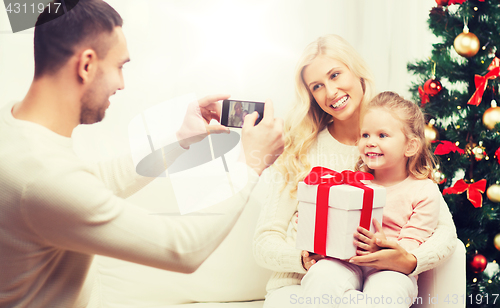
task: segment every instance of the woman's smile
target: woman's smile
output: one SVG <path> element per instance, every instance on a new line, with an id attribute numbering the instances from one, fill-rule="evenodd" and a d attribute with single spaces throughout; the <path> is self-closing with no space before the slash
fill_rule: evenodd
<path id="1" fill-rule="evenodd" d="M 331 104 L 330 107 L 336 110 L 340 110 L 344 109 L 347 105 L 349 99 L 349 95 L 346 95 L 338 99 Z"/>

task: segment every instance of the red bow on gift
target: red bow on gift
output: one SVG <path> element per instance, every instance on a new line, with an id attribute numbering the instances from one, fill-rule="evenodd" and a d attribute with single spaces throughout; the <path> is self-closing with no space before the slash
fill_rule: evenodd
<path id="1" fill-rule="evenodd" d="M 457 181 L 453 187 L 450 187 L 443 190 L 443 195 L 450 194 L 460 194 L 467 190 L 467 199 L 472 203 L 475 208 L 478 208 L 482 206 L 482 200 L 483 202 L 482 194 L 486 189 L 486 181 L 487 180 L 483 179 L 477 182 L 471 184 L 467 184 L 463 179 Z"/>
<path id="2" fill-rule="evenodd" d="M 497 78 L 499 76 L 500 72 L 500 67 L 495 67 L 489 72 L 484 76 L 476 75 L 475 76 L 475 82 L 476 90 L 473 95 L 467 103 L 473 105 L 477 106 L 481 103 L 483 94 L 486 89 L 488 80 Z"/>
<path id="3" fill-rule="evenodd" d="M 314 252 L 322 255 L 326 255 L 326 245 L 328 214 L 328 204 L 330 188 L 332 186 L 345 184 L 357 187 L 364 190 L 363 199 L 363 206 L 360 221 L 360 226 L 368 230 L 370 229 L 374 193 L 372 188 L 367 187 L 361 180 L 373 180 L 373 175 L 368 173 L 357 171 L 356 172 L 345 170 L 340 173 L 330 169 L 322 167 L 314 167 L 304 180 L 305 184 L 310 185 L 318 185 L 316 205 L 315 231 L 314 246 Z"/>
<path id="4" fill-rule="evenodd" d="M 426 103 L 430 102 L 429 96 L 424 90 L 422 87 L 423 86 L 419 86 L 418 90 L 421 98 L 421 107 L 423 107 Z"/>
<path id="5" fill-rule="evenodd" d="M 449 153 L 453 151 L 454 152 L 458 152 L 463 155 L 465 151 L 457 146 L 453 143 L 449 141 L 445 140 L 437 140 L 431 142 L 434 143 L 438 142 L 440 143 L 436 148 L 434 152 L 435 155 L 444 155 Z"/>

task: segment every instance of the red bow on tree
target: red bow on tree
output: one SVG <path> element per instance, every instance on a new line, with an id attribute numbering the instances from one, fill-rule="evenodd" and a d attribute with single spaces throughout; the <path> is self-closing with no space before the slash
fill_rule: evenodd
<path id="1" fill-rule="evenodd" d="M 497 67 L 500 67 L 500 60 L 499 58 L 495 56 L 495 57 L 492 61 L 488 67 L 488 71 L 490 71 Z"/>
<path id="2" fill-rule="evenodd" d="M 462 4 L 468 0 L 449 0 L 449 1 L 448 5 L 457 4 Z M 486 0 L 479 0 L 480 2 L 484 2 Z"/>
<path id="3" fill-rule="evenodd" d="M 500 147 L 496 150 L 495 155 L 496 157 L 499 164 L 500 164 Z"/>
<path id="4" fill-rule="evenodd" d="M 482 207 L 483 198 L 481 193 L 484 193 L 486 189 L 486 181 L 487 180 L 483 179 L 477 182 L 471 184 L 467 184 L 462 178 L 461 180 L 457 181 L 453 187 L 450 187 L 443 190 L 443 195 L 450 194 L 460 194 L 467 191 L 467 198 L 473 205 L 476 208 Z"/>
<path id="5" fill-rule="evenodd" d="M 435 155 L 443 155 L 448 154 L 451 152 L 458 152 L 463 155 L 465 151 L 457 146 L 453 143 L 449 141 L 445 140 L 437 140 L 431 142 L 434 143 L 438 142 L 441 144 L 438 144 L 434 152 Z"/>
<path id="6" fill-rule="evenodd" d="M 422 87 L 423 86 L 419 86 L 418 90 L 421 98 L 421 107 L 423 107 L 426 103 L 430 102 L 429 96 L 424 90 Z"/>
<path id="7" fill-rule="evenodd" d="M 495 67 L 489 72 L 484 76 L 476 75 L 475 76 L 475 82 L 476 90 L 473 95 L 467 103 L 473 105 L 477 106 L 481 103 L 483 94 L 486 89 L 488 81 L 488 80 L 497 78 L 500 74 L 500 67 Z"/>

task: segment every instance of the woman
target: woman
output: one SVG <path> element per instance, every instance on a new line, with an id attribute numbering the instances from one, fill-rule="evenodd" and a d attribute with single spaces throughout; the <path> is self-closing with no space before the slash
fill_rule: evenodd
<path id="1" fill-rule="evenodd" d="M 233 112 L 232 113 L 229 117 L 228 125 L 234 127 L 242 127 L 243 123 L 242 108 L 242 103 L 240 102 L 236 102 L 233 108 Z"/>
<path id="2" fill-rule="evenodd" d="M 302 279 L 312 265 L 323 257 L 295 249 L 298 200 L 296 198 L 297 184 L 304 179 L 313 166 L 319 165 L 338 171 L 348 169 L 353 170 L 359 154 L 356 144 L 359 137 L 359 123 L 360 109 L 375 95 L 372 76 L 364 61 L 344 39 L 334 34 L 319 38 L 307 46 L 297 65 L 295 79 L 297 99 L 285 122 L 285 151 L 271 168 L 266 171 L 261 180 L 265 181 L 268 189 L 254 239 L 254 255 L 259 264 L 274 271 L 267 285 L 266 307 L 296 307 L 303 292 L 300 285 Z M 384 241 L 378 246 L 386 248 L 371 254 L 353 257 L 350 261 L 355 264 L 396 271 L 410 275 L 415 275 L 433 268 L 453 252 L 456 244 L 456 232 L 447 204 L 442 199 L 438 226 L 435 232 L 428 241 L 409 253 L 394 242 Z"/>

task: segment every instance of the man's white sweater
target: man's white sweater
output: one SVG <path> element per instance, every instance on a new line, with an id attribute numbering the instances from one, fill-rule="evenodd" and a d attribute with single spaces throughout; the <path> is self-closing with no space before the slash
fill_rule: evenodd
<path id="1" fill-rule="evenodd" d="M 247 183 L 237 195 L 209 209 L 224 214 L 212 216 L 167 217 L 152 215 L 140 208 L 123 200 L 148 184 L 153 179 L 137 176 L 131 158 L 125 158 L 105 164 L 94 165 L 81 160 L 74 154 L 71 138 L 63 137 L 35 123 L 15 119 L 12 115 L 10 104 L 0 110 L 0 307 L 87 307 L 93 284 L 92 279 L 86 279 L 94 254 L 100 254 L 167 270 L 190 272 L 200 265 L 222 241 L 234 225 L 258 180 L 258 176 L 252 169 L 242 166 L 242 173 L 248 174 Z M 179 146 L 166 155 L 172 160 L 183 152 Z"/>

